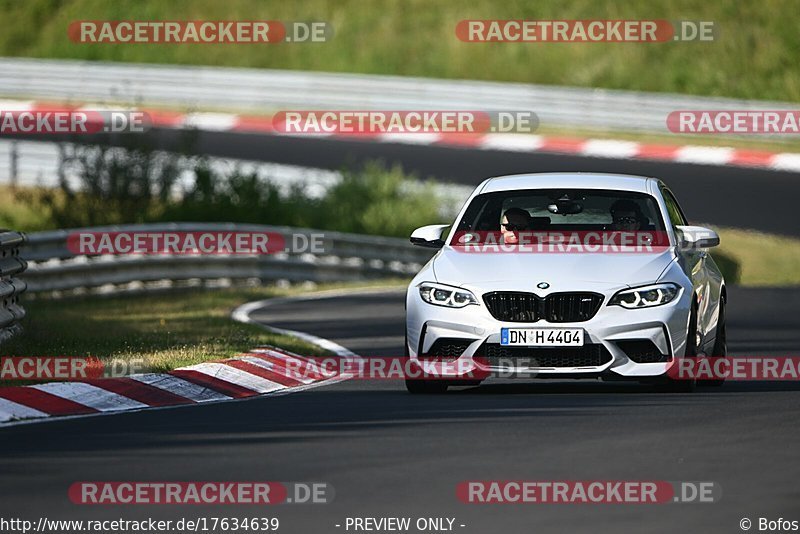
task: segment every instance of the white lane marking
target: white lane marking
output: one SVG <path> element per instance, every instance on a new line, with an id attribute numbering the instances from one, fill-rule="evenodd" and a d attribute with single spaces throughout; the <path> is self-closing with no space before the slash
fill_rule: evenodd
<path id="1" fill-rule="evenodd" d="M 284 132 L 285 128 L 279 125 L 276 129 L 270 132 L 276 135 L 287 136 L 292 137 L 296 137 L 323 138 L 334 137 L 334 134 L 329 132 L 319 132 L 285 131 Z"/>
<path id="2" fill-rule="evenodd" d="M 330 298 L 346 294 L 353 294 L 353 292 L 348 293 L 338 290 L 330 292 L 321 292 L 317 295 L 307 295 L 295 298 L 277 299 L 269 299 L 247 303 L 235 309 L 232 313 L 232 318 L 237 321 L 250 324 L 257 324 L 270 331 L 275 333 L 289 335 L 302 339 L 340 356 L 347 357 L 358 357 L 355 353 L 344 347 L 332 341 L 308 333 L 261 324 L 251 319 L 249 314 L 258 309 L 269 306 L 286 302 L 294 302 L 304 300 L 313 300 L 321 298 Z"/>
<path id="3" fill-rule="evenodd" d="M 434 143 L 441 139 L 442 135 L 438 133 L 385 133 L 377 136 L 381 142 L 398 143 L 420 145 L 425 145 Z"/>
<path id="4" fill-rule="evenodd" d="M 231 397 L 205 387 L 187 381 L 171 375 L 156 373 L 150 373 L 146 374 L 129 376 L 133 379 L 169 392 L 199 403 L 211 401 L 229 400 Z"/>
<path id="5" fill-rule="evenodd" d="M 196 371 L 217 379 L 232 383 L 259 393 L 268 393 L 287 387 L 277 383 L 239 369 L 230 366 L 223 363 L 202 363 L 190 366 L 181 368 L 179 370 L 191 370 Z"/>
<path id="6" fill-rule="evenodd" d="M 66 382 L 64 383 L 52 383 L 38 384 L 31 387 L 103 412 L 145 408 L 149 406 L 147 405 L 120 395 L 89 384 L 77 382 Z"/>
<path id="7" fill-rule="evenodd" d="M 526 152 L 538 150 L 544 143 L 543 137 L 538 135 L 516 134 L 509 133 L 507 134 L 492 133 L 484 135 L 478 146 L 483 149 L 488 150 L 497 150 Z"/>
<path id="8" fill-rule="evenodd" d="M 268 299 L 243 304 L 234 310 L 231 315 L 234 320 L 249 324 L 256 324 L 267 330 L 275 333 L 289 335 L 309 342 L 333 353 L 340 357 L 361 360 L 360 356 L 340 344 L 324 338 L 303 332 L 280 328 L 260 323 L 252 319 L 249 315 L 255 310 L 285 303 L 320 300 L 320 299 L 385 292 L 394 290 L 399 291 L 405 291 L 405 288 L 387 287 L 378 287 L 357 290 L 347 289 L 337 289 L 319 292 L 311 294 L 291 297 Z M 353 378 L 351 373 L 341 373 L 323 381 L 318 381 L 320 385 L 337 383 Z M 256 353 L 260 352 L 275 355 L 286 359 L 287 355 L 268 349 L 255 349 L 250 352 Z M 304 389 L 315 387 L 315 384 L 300 386 Z M 288 391 L 296 390 L 292 388 Z"/>
<path id="9" fill-rule="evenodd" d="M 217 131 L 224 131 L 233 129 L 234 125 L 238 123 L 239 118 L 236 114 L 216 113 L 190 113 L 184 116 L 181 124 L 183 128 L 196 128 L 200 130 Z"/>
<path id="10" fill-rule="evenodd" d="M 629 141 L 621 141 L 598 139 L 590 139 L 584 143 L 580 153 L 584 155 L 614 158 L 630 158 L 634 157 L 639 153 L 640 147 L 640 143 Z"/>
<path id="11" fill-rule="evenodd" d="M 800 171 L 800 154 L 796 153 L 780 153 L 773 156 L 768 168 L 780 170 L 796 172 Z"/>
<path id="12" fill-rule="evenodd" d="M 344 347 L 334 342 L 308 333 L 265 325 L 264 327 L 276 333 L 292 336 L 309 342 L 343 357 L 358 357 L 355 353 Z"/>
<path id="13" fill-rule="evenodd" d="M 0 397 L 0 422 L 4 422 L 16 419 L 22 419 L 44 417 L 48 417 L 49 414 Z"/>
<path id="14" fill-rule="evenodd" d="M 321 347 L 343 357 L 361 358 L 360 356 L 345 347 L 330 340 L 302 332 L 265 325 L 254 320 L 249 316 L 255 310 L 282 304 L 317 300 L 337 297 L 389 292 L 393 291 L 400 292 L 405 292 L 407 288 L 392 286 L 384 286 L 352 290 L 354 289 L 333 289 L 304 295 L 267 299 L 246 303 L 236 308 L 231 315 L 232 319 L 243 323 L 254 324 L 272 332 L 294 336 Z M 270 349 L 255 349 L 249 352 L 266 352 Z"/>
<path id="15" fill-rule="evenodd" d="M 735 153 L 734 149 L 727 147 L 715 147 L 693 146 L 681 146 L 675 153 L 674 160 L 679 162 L 724 165 L 731 161 Z"/>
<path id="16" fill-rule="evenodd" d="M 137 108 L 126 106 L 121 105 L 117 106 L 97 105 L 85 105 L 77 107 L 77 111 L 90 112 L 98 112 L 98 113 L 115 111 L 116 112 L 125 112 L 142 111 Z"/>
<path id="17" fill-rule="evenodd" d="M 33 109 L 36 104 L 34 101 L 27 101 L 5 100 L 0 100 L 0 111 L 6 112 L 11 111 L 29 111 Z"/>
<path id="18" fill-rule="evenodd" d="M 301 372 L 305 367 L 300 366 L 288 369 L 297 369 L 297 372 L 293 372 L 266 360 L 253 356 L 246 356 L 238 358 L 238 359 L 288 378 L 295 380 L 303 384 L 309 384 L 314 382 L 315 380 L 306 376 Z"/>

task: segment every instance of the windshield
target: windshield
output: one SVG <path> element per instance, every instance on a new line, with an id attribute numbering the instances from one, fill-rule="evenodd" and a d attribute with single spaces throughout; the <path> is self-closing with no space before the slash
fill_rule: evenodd
<path id="1" fill-rule="evenodd" d="M 471 202 L 457 226 L 457 231 L 499 232 L 507 228 L 513 231 L 573 231 L 577 232 L 630 231 L 664 231 L 664 226 L 656 200 L 650 195 L 636 192 L 584 189 L 533 189 L 501 191 L 478 195 Z"/>

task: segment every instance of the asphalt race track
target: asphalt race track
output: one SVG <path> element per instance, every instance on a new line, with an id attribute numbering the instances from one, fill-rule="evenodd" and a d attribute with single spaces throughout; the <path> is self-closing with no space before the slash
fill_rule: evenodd
<path id="1" fill-rule="evenodd" d="M 188 408 L 150 411 L 10 427 L 0 431 L 0 515 L 6 517 L 83 519 L 278 516 L 284 533 L 342 532 L 346 516 L 454 517 L 457 533 L 595 532 L 738 532 L 741 518 L 796 518 L 800 501 L 796 456 L 800 446 L 800 385 L 793 383 L 729 383 L 719 389 L 703 389 L 691 394 L 658 393 L 640 385 L 588 382 L 498 382 L 475 388 L 459 388 L 443 396 L 410 396 L 398 381 L 349 381 L 297 394 Z M 136 506 L 79 507 L 68 502 L 67 489 L 75 480 L 232 480 L 325 481 L 337 492 L 333 504 L 260 507 Z M 606 505 L 467 505 L 456 500 L 455 487 L 460 480 L 636 480 L 715 481 L 722 487 L 722 501 L 712 504 Z M 327 337 L 364 355 L 398 355 L 402 346 L 402 293 L 395 291 L 274 305 L 254 311 L 252 317 L 270 324 Z M 800 343 L 800 290 L 741 290 L 730 290 L 729 335 L 734 354 L 796 354 Z"/>

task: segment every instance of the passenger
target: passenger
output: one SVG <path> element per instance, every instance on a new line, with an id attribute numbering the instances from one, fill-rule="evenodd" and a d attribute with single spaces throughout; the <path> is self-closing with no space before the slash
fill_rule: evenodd
<path id="1" fill-rule="evenodd" d="M 630 232 L 641 230 L 643 217 L 639 206 L 634 201 L 627 199 L 620 199 L 611 204 L 610 211 L 613 222 L 611 228 L 612 230 Z"/>

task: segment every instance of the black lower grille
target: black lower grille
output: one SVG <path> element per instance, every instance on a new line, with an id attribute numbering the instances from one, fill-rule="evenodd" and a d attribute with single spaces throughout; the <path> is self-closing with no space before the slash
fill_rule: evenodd
<path id="1" fill-rule="evenodd" d="M 613 358 L 606 348 L 600 344 L 589 344 L 579 347 L 540 348 L 534 347 L 508 347 L 497 344 L 484 343 L 476 353 L 475 358 L 478 362 L 495 367 L 507 368 L 512 367 L 552 367 L 557 368 L 580 367 L 597 367 L 609 363 Z"/>
<path id="2" fill-rule="evenodd" d="M 461 356 L 466 349 L 474 340 L 458 338 L 438 338 L 424 355 L 420 355 L 421 358 L 452 359 L 456 359 Z"/>
<path id="3" fill-rule="evenodd" d="M 489 311 L 495 319 L 507 322 L 522 322 L 531 323 L 543 319 L 551 323 L 582 322 L 591 319 L 598 311 L 603 301 L 603 296 L 596 293 L 578 292 L 555 293 L 542 298 L 535 294 L 524 292 L 492 292 L 484 295 L 483 299 Z"/>
<path id="4" fill-rule="evenodd" d="M 650 340 L 627 340 L 616 342 L 618 347 L 627 355 L 630 360 L 637 363 L 658 363 L 671 361 L 671 355 L 661 353 L 657 346 Z"/>

